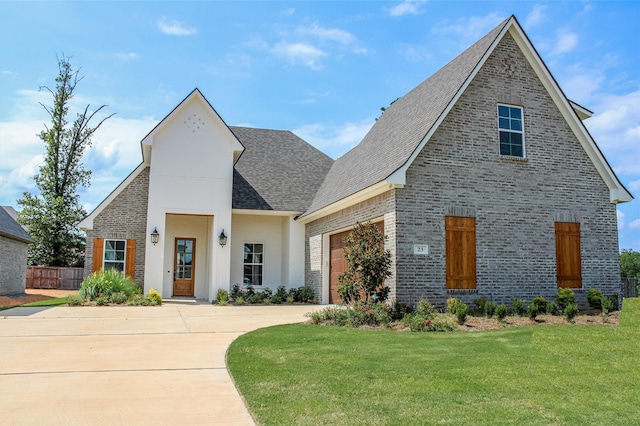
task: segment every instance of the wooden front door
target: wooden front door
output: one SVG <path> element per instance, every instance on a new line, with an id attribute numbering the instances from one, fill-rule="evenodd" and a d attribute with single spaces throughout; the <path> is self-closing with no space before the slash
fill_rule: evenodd
<path id="1" fill-rule="evenodd" d="M 330 272 L 329 295 L 329 304 L 341 303 L 341 299 L 338 293 L 338 283 L 340 275 L 344 273 L 348 266 L 344 254 L 344 246 L 343 239 L 348 236 L 351 231 L 350 230 L 335 234 L 330 236 Z M 384 234 L 384 222 L 376 222 L 375 224 Z"/>
<path id="2" fill-rule="evenodd" d="M 476 252 L 475 229 L 475 218 L 445 216 L 446 252 L 446 289 L 476 289 Z"/>
<path id="3" fill-rule="evenodd" d="M 175 238 L 174 273 L 173 296 L 181 296 L 194 297 L 195 264 L 196 242 L 194 238 Z"/>
<path id="4" fill-rule="evenodd" d="M 582 288 L 581 267 L 580 238 L 580 224 L 569 222 L 555 222 L 555 229 L 556 251 L 557 277 L 557 288 Z"/>

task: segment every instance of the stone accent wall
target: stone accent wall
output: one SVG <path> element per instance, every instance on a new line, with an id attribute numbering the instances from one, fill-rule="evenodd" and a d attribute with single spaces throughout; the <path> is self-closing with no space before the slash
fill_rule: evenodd
<path id="1" fill-rule="evenodd" d="M 394 257 L 396 244 L 395 237 L 395 190 L 390 190 L 385 193 L 309 223 L 306 225 L 305 236 L 305 268 L 306 284 L 315 290 L 316 301 L 320 302 L 322 295 L 322 274 L 324 265 L 328 265 L 329 259 L 329 253 L 323 253 L 323 236 L 353 226 L 358 222 L 364 222 L 384 217 L 385 234 L 388 238 L 385 243 L 385 247 L 390 249 Z M 391 288 L 390 298 L 395 298 L 396 287 L 395 264 L 392 268 L 393 275 L 384 283 Z"/>
<path id="2" fill-rule="evenodd" d="M 27 263 L 28 249 L 28 244 L 23 242 L 2 236 L 0 236 L 0 295 L 20 294 L 25 292 Z"/>
<path id="3" fill-rule="evenodd" d="M 146 244 L 149 238 L 146 231 L 149 181 L 149 168 L 147 167 L 94 219 L 93 230 L 87 232 L 85 266 L 84 273 L 85 277 L 91 274 L 92 268 L 93 238 L 118 239 L 136 239 L 136 254 L 135 281 L 138 285 L 143 286 L 144 280 L 144 268 Z"/>
<path id="4" fill-rule="evenodd" d="M 410 303 L 426 296 L 434 304 L 442 306 L 448 297 L 455 296 L 468 303 L 481 296 L 510 306 L 512 295 L 528 300 L 539 295 L 555 301 L 556 283 L 555 221 L 571 221 L 580 222 L 583 290 L 576 292 L 577 299 L 585 304 L 587 290 L 593 287 L 601 289 L 606 295 L 620 292 L 616 208 L 609 200 L 609 190 L 560 113 L 511 37 L 507 34 L 433 136 L 408 170 L 406 187 L 396 190 L 397 298 Z M 477 290 L 470 292 L 446 291 L 445 286 L 445 239 L 444 218 L 448 215 L 476 217 L 476 242 Z M 519 160 L 499 157 L 497 107 L 498 102 L 523 106 L 526 159 Z M 429 244 L 429 256 L 413 255 L 413 244 Z"/>

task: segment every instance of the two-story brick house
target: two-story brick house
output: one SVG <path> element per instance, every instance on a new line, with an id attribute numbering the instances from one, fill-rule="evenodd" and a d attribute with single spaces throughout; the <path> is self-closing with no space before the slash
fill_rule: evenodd
<path id="1" fill-rule="evenodd" d="M 513 297 L 553 296 L 559 286 L 579 289 L 598 288 L 608 295 L 619 292 L 619 279 L 616 204 L 632 200 L 581 121 L 592 113 L 567 99 L 516 20 L 510 17 L 424 82 L 392 104 L 357 146 L 334 162 L 289 132 L 229 127 L 196 89 L 142 141 L 143 162 L 81 225 L 88 233 L 86 273 L 109 265 L 124 269 L 146 288 L 160 288 L 164 297 L 185 295 L 212 300 L 217 289 L 243 282 L 265 287 L 309 285 L 315 289 L 319 303 L 334 303 L 337 277 L 343 269 L 342 238 L 358 221 L 374 221 L 384 230 L 393 260 L 393 276 L 387 280 L 392 298 L 409 303 L 424 297 L 439 305 L 453 295 L 468 302 L 480 296 L 506 303 Z M 228 238 L 227 248 L 222 243 L 222 230 Z"/>

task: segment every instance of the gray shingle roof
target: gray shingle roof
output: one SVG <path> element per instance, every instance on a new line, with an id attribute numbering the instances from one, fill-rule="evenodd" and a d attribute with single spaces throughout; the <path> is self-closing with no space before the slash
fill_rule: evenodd
<path id="1" fill-rule="evenodd" d="M 4 208 L 0 207 L 0 235 L 8 238 L 20 241 L 27 243 L 33 243 L 34 241 L 22 227 L 11 216 Z"/>
<path id="2" fill-rule="evenodd" d="M 232 208 L 240 209 L 290 211 L 303 212 L 308 208 L 321 183 L 333 163 L 332 159 L 289 131 L 271 130 L 229 126 L 231 130 L 246 149 L 234 167 Z"/>
<path id="3" fill-rule="evenodd" d="M 311 205 L 303 216 L 318 210 L 386 179 L 405 164 L 463 86 L 465 82 L 510 19 L 508 18 L 477 42 L 411 91 L 396 101 L 386 110 L 359 144 L 335 162 L 322 184 Z"/>

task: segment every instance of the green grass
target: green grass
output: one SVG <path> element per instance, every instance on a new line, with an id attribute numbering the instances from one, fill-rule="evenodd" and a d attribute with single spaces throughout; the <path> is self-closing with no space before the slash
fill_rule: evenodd
<path id="1" fill-rule="evenodd" d="M 35 302 L 27 303 L 20 306 L 22 307 L 46 307 L 53 306 L 66 305 L 67 297 L 66 295 L 65 297 L 61 297 L 48 299 Z"/>
<path id="2" fill-rule="evenodd" d="M 472 333 L 415 333 L 328 327 L 301 324 L 272 327 L 245 334 L 232 343 L 227 355 L 227 362 L 238 388 L 260 425 L 336 425 L 512 424 L 516 425 L 583 424 L 627 425 L 636 423 L 640 417 L 640 299 L 626 299 L 619 326 L 533 326 Z"/>

